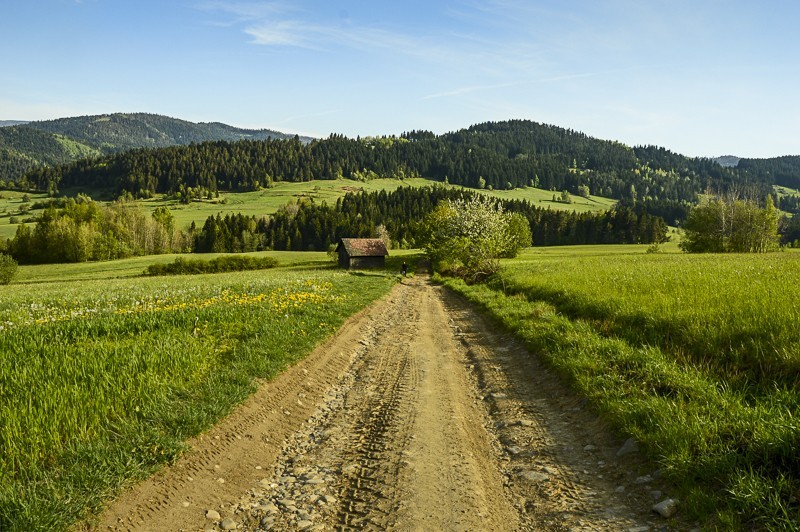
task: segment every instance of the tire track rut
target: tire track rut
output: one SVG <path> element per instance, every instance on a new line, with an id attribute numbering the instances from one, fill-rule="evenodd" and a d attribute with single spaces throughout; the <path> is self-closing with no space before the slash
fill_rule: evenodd
<path id="1" fill-rule="evenodd" d="M 354 435 L 339 460 L 345 473 L 339 491 L 342 501 L 336 518 L 338 530 L 383 529 L 391 523 L 395 494 L 393 488 L 401 465 L 396 443 L 407 439 L 410 418 L 399 415 L 412 402 L 416 379 L 416 369 L 407 345 L 392 338 L 398 332 L 396 326 L 384 329 L 365 362 L 367 367 L 361 372 L 361 387 L 354 389 L 342 413 L 357 420 L 349 431 Z M 383 322 L 398 324 L 400 328 L 414 322 L 408 319 L 409 304 L 405 302 Z"/>

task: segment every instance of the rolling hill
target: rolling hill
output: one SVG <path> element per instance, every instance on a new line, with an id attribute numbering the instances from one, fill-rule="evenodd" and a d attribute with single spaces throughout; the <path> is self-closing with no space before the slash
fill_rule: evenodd
<path id="1" fill-rule="evenodd" d="M 297 139 L 260 141 L 254 140 L 206 142 L 148 150 L 135 150 L 29 172 L 26 177 L 30 185 L 40 190 L 77 189 L 88 193 L 100 189 L 121 194 L 145 197 L 160 193 L 209 196 L 218 191 L 252 191 L 283 181 L 297 182 L 345 178 L 362 181 L 382 177 L 400 178 L 421 177 L 478 189 L 508 190 L 531 187 L 583 196 L 590 195 L 629 201 L 692 202 L 709 187 L 722 190 L 742 177 L 736 170 L 724 168 L 710 159 L 685 157 L 665 149 L 651 146 L 633 148 L 617 142 L 594 138 L 572 130 L 525 120 L 512 120 L 503 122 L 489 122 L 442 135 L 424 131 L 412 131 L 399 136 L 373 137 L 353 139 L 338 135 L 304 144 Z"/>
<path id="2" fill-rule="evenodd" d="M 217 122 L 209 123 L 196 123 L 155 114 L 137 113 L 129 114 L 118 113 L 109 115 L 87 116 L 28 123 L 27 126 L 52 134 L 64 135 L 93 148 L 106 152 L 114 152 L 143 147 L 159 148 L 208 141 L 264 140 L 274 138 L 290 138 L 294 136 L 276 131 L 265 129 L 255 130 L 238 128 Z"/>
<path id="3" fill-rule="evenodd" d="M 17 181 L 29 170 L 33 168 L 63 164 L 87 157 L 96 157 L 138 148 L 159 148 L 211 141 L 226 141 L 280 139 L 295 137 L 288 134 L 266 129 L 255 130 L 238 128 L 220 123 L 195 123 L 154 114 L 138 113 L 127 114 L 116 113 L 106 115 L 86 116 L 34 122 L 5 121 L 0 129 L 0 180 Z M 309 142 L 311 138 L 303 137 L 300 141 Z"/>
<path id="4" fill-rule="evenodd" d="M 717 163 L 724 167 L 736 167 L 738 164 L 741 158 L 733 155 L 722 155 L 724 156 L 717 157 L 713 159 Z"/>

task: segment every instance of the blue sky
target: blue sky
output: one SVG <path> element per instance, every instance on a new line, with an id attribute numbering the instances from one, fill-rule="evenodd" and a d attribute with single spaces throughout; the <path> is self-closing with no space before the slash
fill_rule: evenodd
<path id="1" fill-rule="evenodd" d="M 153 112 L 193 121 L 218 121 L 242 127 L 268 128 L 317 136 L 339 133 L 355 137 L 425 129 L 440 133 L 491 120 L 531 119 L 634 145 L 656 144 L 690 156 L 738 155 L 757 158 L 800 153 L 800 33 L 800 2 L 772 0 L 668 0 L 478 0 L 334 1 L 137 0 L 1 0 L 0 5 L 0 118 L 33 120 L 115 112 Z"/>

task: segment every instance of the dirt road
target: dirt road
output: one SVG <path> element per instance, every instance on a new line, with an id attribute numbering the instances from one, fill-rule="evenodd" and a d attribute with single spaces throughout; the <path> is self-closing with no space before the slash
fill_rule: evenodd
<path id="1" fill-rule="evenodd" d="M 666 530 L 673 526 L 650 510 L 655 501 L 663 499 L 656 472 L 647 470 L 635 452 L 617 457 L 622 442 L 616 439 L 521 346 L 486 323 L 462 300 L 420 277 L 403 280 L 388 296 L 349 321 L 335 338 L 275 380 L 262 385 L 257 394 L 213 429 L 190 444 L 194 448 L 175 464 L 122 496 L 93 527 L 99 530 L 202 530 L 206 529 L 285 530 Z"/>

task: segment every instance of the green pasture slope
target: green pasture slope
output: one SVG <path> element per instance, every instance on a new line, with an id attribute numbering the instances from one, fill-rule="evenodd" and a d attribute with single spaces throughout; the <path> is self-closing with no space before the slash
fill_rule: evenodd
<path id="1" fill-rule="evenodd" d="M 391 192 L 402 186 L 424 187 L 438 182 L 420 178 L 402 179 L 377 179 L 363 182 L 345 179 L 337 180 L 322 180 L 299 183 L 277 182 L 270 188 L 252 192 L 235 193 L 221 192 L 220 197 L 209 200 L 196 201 L 184 206 L 176 200 L 159 197 L 137 202 L 150 212 L 158 207 L 167 206 L 172 212 L 178 227 L 187 228 L 193 222 L 201 227 L 209 215 L 239 213 L 250 216 L 261 216 L 274 213 L 289 202 L 305 199 L 332 204 L 349 192 L 385 190 Z M 554 192 L 531 188 L 522 188 L 511 190 L 481 192 L 503 199 L 526 199 L 538 207 L 582 212 L 589 211 L 608 210 L 616 204 L 615 200 L 593 196 L 589 198 L 573 196 L 573 203 L 552 202 Z M 21 215 L 18 210 L 23 204 L 22 199 L 23 193 L 12 191 L 0 191 L 0 239 L 14 237 L 17 225 L 9 223 L 12 215 L 22 219 L 37 215 L 40 211 L 35 210 Z M 47 199 L 46 194 L 28 194 L 32 203 Z M 462 188 L 455 185 L 446 185 L 452 188 Z"/>
<path id="2" fill-rule="evenodd" d="M 589 246 L 572 248 L 539 248 L 505 262 L 502 272 L 487 285 L 468 286 L 451 279 L 445 283 L 470 298 L 523 339 L 625 435 L 635 436 L 650 457 L 658 462 L 664 477 L 676 486 L 684 514 L 701 520 L 711 529 L 795 529 L 800 521 L 800 296 L 800 253 L 789 252 L 764 255 L 692 255 L 677 253 L 647 254 L 644 246 Z"/>
<path id="3" fill-rule="evenodd" d="M 16 191 L 0 190 L 0 240 L 11 238 L 16 234 L 17 224 L 11 224 L 11 217 L 16 217 L 20 220 L 32 216 L 33 214 L 20 212 L 20 208 L 24 209 L 32 203 L 41 199 L 47 198 L 47 194 L 27 194 L 29 198 L 29 202 L 23 202 L 23 197 L 25 193 Z M 29 226 L 33 229 L 33 223 Z"/>
<path id="4" fill-rule="evenodd" d="M 271 270 L 188 276 L 138 277 L 149 263 L 171 261 L 175 255 L 76 265 L 23 266 L 13 284 L 0 287 L 0 530 L 61 530 L 101 507 L 101 503 L 127 482 L 145 476 L 180 453 L 186 439 L 206 429 L 254 390 L 254 378 L 270 378 L 307 353 L 324 338 L 333 334 L 346 318 L 387 292 L 396 280 L 402 256 L 393 257 L 388 271 L 354 275 L 336 269 L 324 253 L 270 253 L 255 254 L 275 257 L 283 266 Z"/>
<path id="5" fill-rule="evenodd" d="M 272 187 L 258 191 L 237 193 L 221 192 L 219 198 L 182 205 L 176 201 L 160 198 L 141 201 L 142 205 L 149 211 L 161 206 L 170 207 L 178 227 L 187 227 L 194 221 L 200 228 L 208 217 L 216 214 L 239 213 L 249 216 L 261 216 L 274 213 L 281 207 L 292 201 L 312 200 L 318 203 L 326 202 L 332 204 L 349 192 L 386 190 L 390 192 L 402 186 L 425 186 L 432 182 L 422 179 L 380 179 L 364 182 L 343 179 L 341 180 L 322 180 L 298 183 L 288 182 L 275 182 Z"/>

